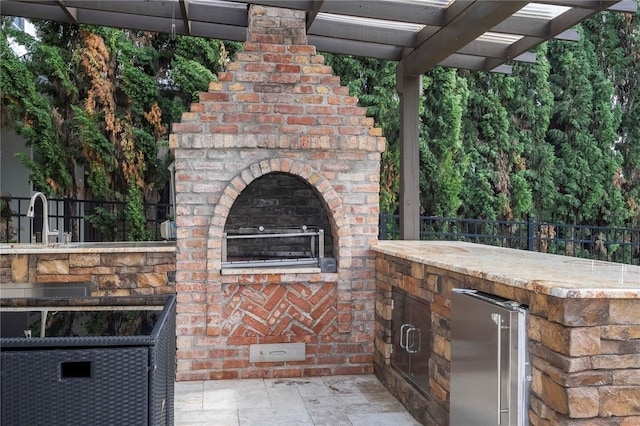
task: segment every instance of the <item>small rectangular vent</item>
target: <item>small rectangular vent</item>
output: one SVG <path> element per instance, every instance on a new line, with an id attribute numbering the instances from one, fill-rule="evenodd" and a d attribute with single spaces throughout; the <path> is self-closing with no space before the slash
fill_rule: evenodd
<path id="1" fill-rule="evenodd" d="M 254 363 L 259 362 L 275 362 L 298 361 L 305 361 L 306 352 L 305 343 L 284 343 L 282 344 L 256 344 L 250 345 L 250 362 Z"/>

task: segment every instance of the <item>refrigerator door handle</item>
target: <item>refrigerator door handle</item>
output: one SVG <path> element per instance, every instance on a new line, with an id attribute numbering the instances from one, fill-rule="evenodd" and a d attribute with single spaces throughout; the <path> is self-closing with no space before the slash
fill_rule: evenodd
<path id="1" fill-rule="evenodd" d="M 497 395 L 498 393 L 497 402 L 498 400 L 497 409 L 497 425 L 499 426 L 501 423 L 501 415 L 503 411 L 501 406 L 502 384 L 502 319 L 502 315 L 497 313 L 492 313 L 491 318 L 497 327 Z"/>

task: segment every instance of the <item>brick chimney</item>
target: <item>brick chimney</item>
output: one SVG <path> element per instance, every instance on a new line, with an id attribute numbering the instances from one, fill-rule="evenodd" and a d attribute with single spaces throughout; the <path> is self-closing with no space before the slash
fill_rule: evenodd
<path id="1" fill-rule="evenodd" d="M 173 128 L 170 144 L 176 158 L 177 288 L 178 380 L 196 380 L 222 378 L 297 377 L 337 374 L 363 374 L 372 372 L 375 290 L 375 258 L 370 248 L 378 236 L 380 156 L 386 143 L 380 131 L 348 92 L 313 46 L 307 45 L 305 12 L 252 5 L 249 10 L 249 26 L 244 49 L 209 88 Z M 336 273 L 294 269 L 230 271 L 221 268 L 222 237 L 229 213 L 240 195 L 257 180 L 275 173 L 288 175 L 304 182 L 320 201 L 328 218 L 337 269 Z M 274 344 L 303 350 L 294 361 L 265 361 L 252 358 L 254 349 Z"/>

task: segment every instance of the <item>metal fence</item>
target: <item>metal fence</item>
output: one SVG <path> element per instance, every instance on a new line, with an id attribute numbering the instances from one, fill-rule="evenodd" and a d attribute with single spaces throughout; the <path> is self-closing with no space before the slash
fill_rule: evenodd
<path id="1" fill-rule="evenodd" d="M 71 234 L 72 241 L 92 242 L 97 241 L 127 241 L 130 228 L 126 220 L 124 212 L 127 202 L 109 201 L 54 199 L 49 199 L 47 203 L 50 230 L 59 230 L 58 240 L 63 241 L 61 236 L 65 233 Z M 37 235 L 41 233 L 43 220 L 42 206 L 40 202 L 35 203 L 35 218 L 26 217 L 30 202 L 30 198 L 18 197 L 0 197 L 0 242 L 28 243 L 37 241 Z M 167 203 L 144 203 L 147 235 L 150 240 L 160 240 L 160 224 L 168 218 L 171 206 Z"/>
<path id="2" fill-rule="evenodd" d="M 490 245 L 591 259 L 603 260 L 627 264 L 640 265 L 640 229 L 578 225 L 556 224 L 537 222 L 532 218 L 526 221 L 485 220 L 423 216 L 420 220 L 421 229 L 420 236 L 421 240 L 440 240 L 463 241 Z M 384 215 L 380 216 L 380 231 L 379 238 L 383 240 L 399 238 L 399 217 L 395 215 Z"/>
<path id="3" fill-rule="evenodd" d="M 537 222 L 533 219 L 518 221 L 488 220 L 423 216 L 420 220 L 422 240 L 443 240 L 464 241 L 511 248 L 609 261 L 627 264 L 640 265 L 640 229 L 558 224 Z M 59 230 L 60 234 L 70 233 L 73 241 L 127 241 L 129 229 L 124 213 L 126 202 L 85 200 L 51 199 L 48 203 L 49 222 L 50 228 Z M 37 233 L 42 230 L 42 209 L 37 204 L 35 218 L 26 217 L 31 198 L 13 197 L 0 197 L 0 242 L 35 242 Z M 149 240 L 160 240 L 160 224 L 168 218 L 171 206 L 167 203 L 144 203 Z M 383 240 L 399 238 L 399 216 L 381 214 L 379 238 Z M 90 218 L 103 217 L 97 221 Z"/>

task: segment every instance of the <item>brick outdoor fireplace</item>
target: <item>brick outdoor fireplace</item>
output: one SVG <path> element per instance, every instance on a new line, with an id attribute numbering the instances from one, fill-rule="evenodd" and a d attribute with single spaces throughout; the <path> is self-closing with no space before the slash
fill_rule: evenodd
<path id="1" fill-rule="evenodd" d="M 380 131 L 338 79 L 313 46 L 307 45 L 304 12 L 251 5 L 247 40 L 244 49 L 200 98 L 173 128 L 171 144 L 176 159 L 177 289 L 178 380 L 229 378 L 286 377 L 371 373 L 374 346 L 375 256 L 369 247 L 377 240 L 380 155 L 386 145 Z M 307 227 L 324 231 L 324 256 L 335 261 L 334 268 L 322 269 L 317 265 L 247 265 L 243 268 L 225 268 L 223 261 L 223 235 L 234 227 Z"/>

